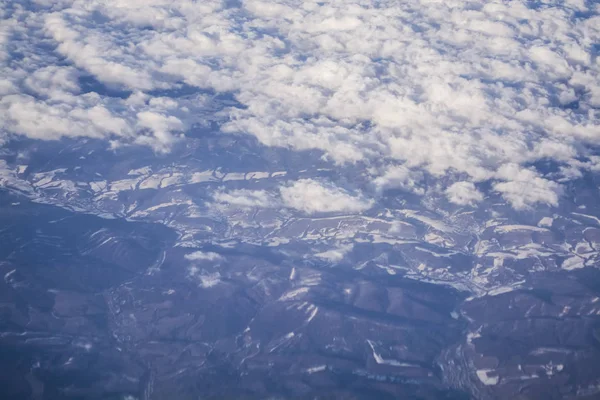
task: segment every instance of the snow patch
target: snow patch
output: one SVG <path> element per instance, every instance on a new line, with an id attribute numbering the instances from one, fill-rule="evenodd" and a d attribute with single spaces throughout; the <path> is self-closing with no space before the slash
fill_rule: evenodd
<path id="1" fill-rule="evenodd" d="M 295 289 L 284 294 L 277 300 L 281 301 L 285 301 L 294 299 L 299 296 L 303 294 L 308 293 L 309 289 L 310 288 L 304 287 L 300 287 L 302 288 Z"/>
<path id="2" fill-rule="evenodd" d="M 477 376 L 482 383 L 487 386 L 497 385 L 499 381 L 499 376 L 489 376 L 488 374 L 495 371 L 487 369 L 483 369 L 481 370 L 477 370 L 476 372 Z"/>
<path id="3" fill-rule="evenodd" d="M 561 266 L 562 269 L 567 270 L 581 269 L 581 268 L 585 267 L 585 260 L 582 258 L 578 256 L 574 256 L 564 260 Z"/>
<path id="4" fill-rule="evenodd" d="M 503 225 L 494 227 L 494 231 L 501 233 L 506 233 L 516 231 L 525 231 L 544 232 L 548 232 L 548 229 L 534 226 L 524 225 Z"/>
<path id="5" fill-rule="evenodd" d="M 553 218 L 547 217 L 543 217 L 538 223 L 538 227 L 546 228 L 550 228 L 552 226 L 553 222 Z"/>
<path id="6" fill-rule="evenodd" d="M 320 365 L 315 367 L 307 368 L 306 371 L 307 373 L 311 374 L 324 371 L 327 369 L 327 365 Z"/>

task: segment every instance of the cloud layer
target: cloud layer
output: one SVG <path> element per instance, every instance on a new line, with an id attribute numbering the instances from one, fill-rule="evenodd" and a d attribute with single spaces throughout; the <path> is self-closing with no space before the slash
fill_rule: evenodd
<path id="1" fill-rule="evenodd" d="M 396 187 L 422 195 L 422 175 L 455 176 L 444 188 L 450 201 L 463 205 L 474 204 L 481 199 L 473 184 L 492 180 L 492 188 L 518 209 L 541 203 L 557 205 L 562 190 L 560 180 L 576 178 L 579 170 L 597 168 L 591 147 L 600 142 L 600 66 L 596 47 L 600 37 L 599 4 L 578 0 L 534 2 L 409 0 L 405 1 L 273 1 L 246 0 L 239 2 L 150 0 L 142 3 L 123 0 L 81 0 L 53 2 L 37 0 L 34 12 L 11 2 L 0 3 L 4 19 L 0 33 L 1 48 L 0 117 L 2 132 L 49 140 L 66 136 L 103 138 L 116 145 L 135 142 L 166 152 L 194 121 L 213 109 L 208 99 L 199 94 L 194 98 L 173 95 L 183 86 L 233 94 L 242 107 L 230 108 L 222 131 L 255 136 L 262 144 L 299 150 L 314 149 L 323 151 L 326 158 L 341 166 L 351 164 L 365 166 L 364 173 L 371 176 L 378 191 Z M 561 164 L 563 176 L 548 177 L 531 166 L 543 159 Z M 281 190 L 293 202 L 293 187 Z"/>

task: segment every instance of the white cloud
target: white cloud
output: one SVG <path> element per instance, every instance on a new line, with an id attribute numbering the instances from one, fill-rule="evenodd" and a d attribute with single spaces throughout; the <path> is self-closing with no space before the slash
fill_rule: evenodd
<path id="1" fill-rule="evenodd" d="M 291 185 L 280 188 L 281 197 L 285 206 L 310 214 L 325 212 L 340 212 L 359 213 L 368 209 L 373 205 L 373 201 L 365 199 L 362 195 L 354 195 L 341 188 L 335 186 L 329 183 L 324 183 L 310 179 L 302 179 L 292 183 Z"/>
<path id="2" fill-rule="evenodd" d="M 497 177 L 507 181 L 493 184 L 493 189 L 498 192 L 516 209 L 526 209 L 538 203 L 546 204 L 552 206 L 558 205 L 558 201 L 562 191 L 562 186 L 556 182 L 540 177 L 536 171 L 529 169 L 523 168 L 516 164 L 507 164 L 498 169 Z"/>
<path id="3" fill-rule="evenodd" d="M 126 120 L 114 115 L 102 104 L 93 100 L 84 105 L 63 103 L 57 104 L 48 103 L 44 101 L 37 100 L 32 97 L 23 95 L 9 95 L 0 99 L 0 122 L 5 130 L 24 135 L 35 139 L 54 140 L 64 137 L 79 137 L 84 136 L 98 138 L 110 136 L 122 137 L 132 135 L 133 131 Z"/>
<path id="4" fill-rule="evenodd" d="M 159 113 L 148 111 L 144 111 L 137 114 L 137 127 L 149 131 L 153 134 L 149 137 L 140 135 L 136 140 L 140 143 L 154 145 L 157 149 L 165 151 L 170 149 L 170 147 L 176 139 L 172 133 L 176 131 L 181 131 L 184 125 L 181 120 L 173 116 L 164 115 Z"/>
<path id="5" fill-rule="evenodd" d="M 74 99 L 73 94 L 77 94 L 80 90 L 78 82 L 78 72 L 76 68 L 68 67 L 50 66 L 39 68 L 24 80 L 24 86 L 29 90 L 41 96 L 64 101 L 68 103 Z"/>
<path id="6" fill-rule="evenodd" d="M 277 200 L 271 194 L 264 190 L 254 190 L 241 189 L 237 190 L 232 190 L 227 192 L 223 191 L 219 191 L 212 195 L 215 202 L 242 208 L 252 208 L 256 207 L 261 208 L 268 208 L 277 205 Z"/>
<path id="7" fill-rule="evenodd" d="M 456 182 L 448 187 L 445 192 L 447 197 L 450 202 L 460 205 L 473 205 L 483 200 L 483 195 L 475 186 L 472 182 L 460 181 L 462 182 Z"/>
<path id="8" fill-rule="evenodd" d="M 483 200 L 483 195 L 475 186 L 472 182 L 455 182 L 446 189 L 446 196 L 451 203 L 457 204 L 462 206 L 467 205 L 471 206 Z"/>
<path id="9" fill-rule="evenodd" d="M 385 173 L 374 180 L 374 184 L 377 190 L 380 191 L 388 189 L 398 188 L 419 194 L 423 194 L 425 190 L 418 186 L 423 177 L 421 172 L 409 169 L 405 166 L 393 166 L 386 169 Z"/>
<path id="10" fill-rule="evenodd" d="M 211 252 L 209 252 L 195 251 L 184 256 L 185 259 L 191 261 L 216 261 L 221 260 L 224 258 L 222 256 L 217 253 Z"/>
<path id="11" fill-rule="evenodd" d="M 203 288 L 209 288 L 218 285 L 221 281 L 221 276 L 219 272 L 213 272 L 211 273 L 204 270 L 200 270 L 197 266 L 193 265 L 188 268 L 188 277 L 198 282 L 199 286 Z"/>
<path id="12" fill-rule="evenodd" d="M 140 68 L 140 64 L 143 60 L 136 59 L 134 54 L 128 54 L 122 51 L 119 44 L 113 42 L 114 37 L 106 36 L 96 30 L 90 29 L 88 25 L 92 16 L 83 14 L 77 15 L 71 12 L 76 11 L 85 11 L 75 2 L 72 9 L 61 12 L 48 13 L 45 17 L 45 30 L 58 44 L 57 51 L 72 61 L 74 65 L 85 70 L 98 78 L 103 82 L 113 84 L 120 84 L 127 87 L 145 90 L 155 88 L 157 82 L 152 80 L 151 74 L 147 70 Z M 93 5 L 88 10 L 93 12 Z"/>

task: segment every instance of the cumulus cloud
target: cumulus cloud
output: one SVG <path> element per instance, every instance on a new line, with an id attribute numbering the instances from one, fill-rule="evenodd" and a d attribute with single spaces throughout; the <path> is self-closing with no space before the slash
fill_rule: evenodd
<path id="1" fill-rule="evenodd" d="M 483 200 L 483 195 L 475 186 L 472 182 L 460 181 L 462 182 L 456 182 L 448 187 L 445 192 L 447 197 L 450 202 L 460 205 L 473 205 Z"/>
<path id="2" fill-rule="evenodd" d="M 412 170 L 404 166 L 393 166 L 388 168 L 387 168 L 385 172 L 374 180 L 374 185 L 378 191 L 382 191 L 386 189 L 392 189 L 397 188 L 423 195 L 424 191 L 419 185 L 424 175 L 419 171 Z"/>
<path id="3" fill-rule="evenodd" d="M 73 99 L 70 95 L 79 93 L 80 89 L 78 82 L 79 74 L 78 69 L 68 66 L 64 67 L 49 65 L 50 66 L 40 68 L 35 71 L 24 80 L 24 85 L 26 88 L 40 96 L 47 97 L 54 99 L 59 99 L 67 103 Z"/>
<path id="4" fill-rule="evenodd" d="M 227 192 L 219 191 L 213 194 L 213 198 L 215 202 L 242 208 L 267 208 L 275 206 L 278 202 L 273 195 L 264 190 L 253 190 L 242 189 L 238 190 L 232 190 Z"/>
<path id="5" fill-rule="evenodd" d="M 540 177 L 538 173 L 531 169 L 522 168 L 516 164 L 506 164 L 499 169 L 497 176 L 503 178 L 507 181 L 493 184 L 494 189 L 501 194 L 516 209 L 526 209 L 538 203 L 554 206 L 558 204 L 559 197 L 562 192 L 562 187 L 559 183 Z"/>
<path id="6" fill-rule="evenodd" d="M 283 203 L 285 206 L 310 214 L 325 212 L 342 212 L 357 213 L 368 210 L 373 204 L 373 201 L 366 199 L 360 194 L 352 194 L 347 191 L 332 184 L 321 182 L 311 179 L 302 179 L 292 183 L 288 186 L 281 187 L 280 192 Z"/>
<path id="7" fill-rule="evenodd" d="M 101 138 L 114 136 L 119 137 L 128 136 L 134 134 L 127 120 L 113 114 L 103 104 L 93 101 L 85 105 L 62 103 L 57 105 L 37 100 L 29 96 L 17 94 L 5 96 L 0 100 L 1 125 L 5 130 L 24 135 L 34 139 L 53 140 L 63 137 L 85 137 Z"/>
<path id="8" fill-rule="evenodd" d="M 183 122 L 176 117 L 150 111 L 142 111 L 137 114 L 137 126 L 142 129 L 153 133 L 149 136 L 139 135 L 136 140 L 143 144 L 158 144 L 163 147 L 157 149 L 167 151 L 176 139 L 173 135 L 173 132 L 181 131 L 183 127 Z"/>
<path id="9" fill-rule="evenodd" d="M 185 255 L 184 256 L 185 259 L 191 261 L 216 261 L 221 260 L 224 258 L 222 256 L 217 253 L 211 252 L 196 251 Z"/>
<path id="10" fill-rule="evenodd" d="M 374 177 L 377 190 L 395 187 L 421 194 L 420 173 L 439 177 L 456 172 L 470 182 L 494 181 L 493 187 L 518 209 L 538 203 L 557 204 L 560 186 L 533 170 L 535 195 L 525 189 L 524 170 L 538 160 L 549 159 L 570 166 L 590 156 L 590 146 L 600 141 L 600 67 L 594 53 L 600 37 L 600 18 L 595 2 L 549 0 L 541 7 L 527 0 L 478 2 L 413 0 L 353 1 L 245 0 L 241 2 L 150 0 L 142 3 L 123 0 L 64 0 L 59 3 L 39 1 L 35 9 L 14 8 L 0 28 L 0 92 L 5 95 L 0 103 L 1 131 L 42 139 L 82 136 L 146 145 L 166 152 L 196 117 L 207 111 L 204 103 L 182 98 L 155 100 L 156 92 L 188 86 L 232 93 L 242 106 L 229 109 L 224 132 L 254 135 L 261 144 L 300 150 L 317 149 L 337 165 L 375 165 L 380 175 Z M 102 87 L 135 93 L 128 99 L 110 95 L 110 89 L 89 93 L 79 87 L 78 78 L 90 76 Z M 456 201 L 477 201 L 457 197 L 463 183 L 447 192 Z M 9 49 L 17 47 L 26 57 L 13 61 Z M 504 169 L 517 175 L 497 172 Z"/>

